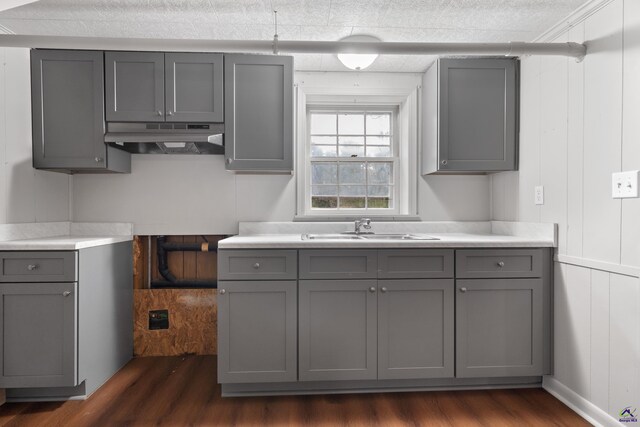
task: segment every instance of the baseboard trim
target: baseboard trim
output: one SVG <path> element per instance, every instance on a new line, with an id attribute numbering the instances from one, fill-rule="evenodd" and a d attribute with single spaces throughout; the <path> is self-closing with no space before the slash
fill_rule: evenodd
<path id="1" fill-rule="evenodd" d="M 594 426 L 613 427 L 620 427 L 621 424 L 614 418 L 604 411 L 551 376 L 545 376 L 543 379 L 542 388 L 564 403 L 575 412 Z"/>

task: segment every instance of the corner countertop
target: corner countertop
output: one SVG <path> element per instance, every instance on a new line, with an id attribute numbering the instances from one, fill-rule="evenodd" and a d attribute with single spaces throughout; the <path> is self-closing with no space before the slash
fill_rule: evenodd
<path id="1" fill-rule="evenodd" d="M 87 223 L 56 222 L 52 223 L 0 224 L 0 250 L 7 251 L 52 250 L 75 250 L 129 241 L 133 240 L 133 225 L 126 223 Z"/>
<path id="2" fill-rule="evenodd" d="M 484 247 L 488 248 L 557 247 L 556 224 L 526 223 L 495 221 L 486 222 L 428 222 L 374 223 L 373 231 L 378 234 L 393 233 L 407 233 L 434 237 L 439 240 L 386 240 L 380 239 L 340 240 L 316 238 L 304 241 L 300 235 L 307 233 L 318 234 L 348 232 L 353 223 L 240 223 L 240 235 L 218 241 L 218 249 L 287 249 L 310 248 L 459 248 Z"/>

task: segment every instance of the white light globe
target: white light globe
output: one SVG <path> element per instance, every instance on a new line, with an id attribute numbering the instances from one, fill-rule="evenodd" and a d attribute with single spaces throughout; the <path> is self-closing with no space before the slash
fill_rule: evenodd
<path id="1" fill-rule="evenodd" d="M 376 53 L 341 53 L 336 55 L 340 61 L 345 66 L 350 69 L 359 71 L 367 68 L 376 60 L 379 55 Z M 351 42 L 380 42 L 381 40 L 376 37 L 367 35 L 351 35 L 340 40 L 340 41 Z"/>

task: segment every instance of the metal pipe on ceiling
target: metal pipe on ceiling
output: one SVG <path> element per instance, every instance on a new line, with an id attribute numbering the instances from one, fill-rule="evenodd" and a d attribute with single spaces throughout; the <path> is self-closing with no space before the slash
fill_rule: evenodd
<path id="1" fill-rule="evenodd" d="M 536 55 L 574 57 L 579 63 L 587 53 L 586 45 L 572 42 L 560 43 L 532 43 L 526 42 L 482 43 L 376 42 L 256 40 L 160 39 L 134 38 L 110 38 L 88 37 L 14 35 L 0 34 L 0 47 L 11 47 L 63 49 L 128 50 L 140 51 L 147 50 L 171 51 L 227 52 L 268 53 L 308 53 L 327 54 L 350 53 L 374 53 L 388 55 L 481 56 L 513 56 Z"/>

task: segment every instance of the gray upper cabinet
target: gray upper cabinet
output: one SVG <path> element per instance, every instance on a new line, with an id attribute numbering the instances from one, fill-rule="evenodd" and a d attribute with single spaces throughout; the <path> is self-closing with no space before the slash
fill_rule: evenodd
<path id="1" fill-rule="evenodd" d="M 67 172 L 130 172 L 130 154 L 107 146 L 104 142 L 105 123 L 104 114 L 104 103 L 103 52 L 90 51 L 38 50 L 31 50 L 32 125 L 33 137 L 33 168 Z"/>
<path id="2" fill-rule="evenodd" d="M 252 55 L 233 54 L 225 56 L 225 153 L 227 169 L 241 171 L 293 171 L 293 58 L 285 56 Z"/>
<path id="3" fill-rule="evenodd" d="M 74 386 L 78 384 L 77 363 L 77 283 L 2 283 L 0 287 L 0 330 L 2 334 L 0 341 L 0 388 L 20 387 L 51 387 Z"/>
<path id="4" fill-rule="evenodd" d="M 164 98 L 165 84 L 164 74 L 165 68 L 164 53 L 152 52 L 105 52 L 106 121 L 123 122 L 161 122 L 165 120 L 165 102 Z"/>
<path id="5" fill-rule="evenodd" d="M 289 382 L 297 380 L 297 302 L 296 281 L 221 281 L 219 285 L 218 302 L 218 382 L 225 383 Z"/>
<path id="6" fill-rule="evenodd" d="M 470 280 L 456 280 L 456 377 L 538 376 L 543 374 L 544 345 L 543 340 L 543 279 L 468 279 Z"/>
<path id="7" fill-rule="evenodd" d="M 165 53 L 165 60 L 166 122 L 220 122 L 224 121 L 223 86 L 223 54 L 195 53 Z"/>
<path id="8" fill-rule="evenodd" d="M 299 280 L 299 381 L 352 380 L 377 379 L 377 280 Z"/>
<path id="9" fill-rule="evenodd" d="M 477 173 L 516 170 L 518 122 L 518 61 L 514 59 L 468 59 L 441 59 L 434 63 L 423 77 L 423 112 L 422 141 L 423 145 L 422 174 L 441 173 Z"/>

